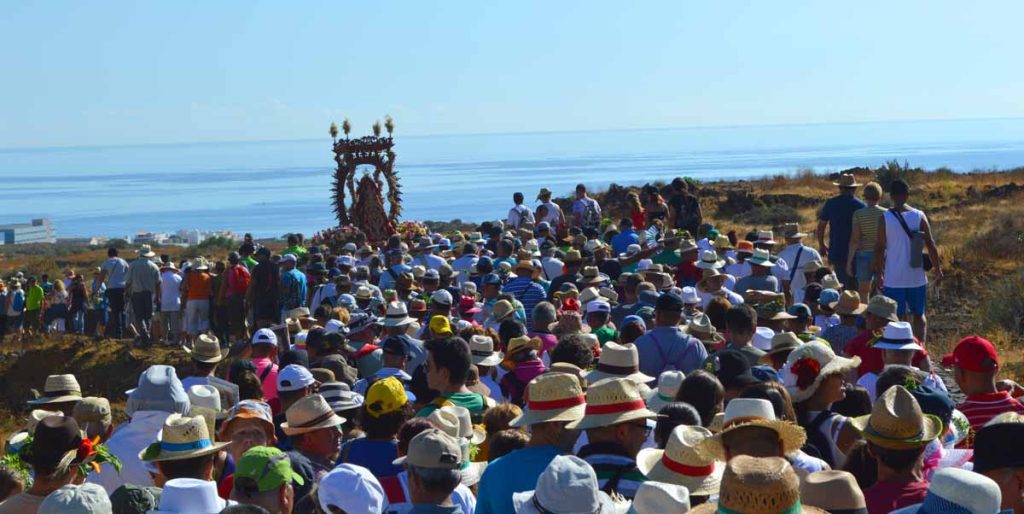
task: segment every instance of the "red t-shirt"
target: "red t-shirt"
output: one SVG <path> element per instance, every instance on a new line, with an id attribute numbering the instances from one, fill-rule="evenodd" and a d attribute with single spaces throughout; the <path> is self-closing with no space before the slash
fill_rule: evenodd
<path id="1" fill-rule="evenodd" d="M 920 503 L 924 500 L 929 485 L 928 481 L 916 482 L 910 482 L 900 479 L 891 479 L 877 482 L 863 491 L 866 503 L 868 514 L 887 514 L 897 509 Z"/>
<path id="2" fill-rule="evenodd" d="M 965 449 L 973 448 L 973 442 L 974 434 L 993 418 L 1005 412 L 1015 412 L 1024 415 L 1024 405 L 1010 396 L 1009 392 L 1002 391 L 990 393 L 983 393 L 967 396 L 964 402 L 957 407 L 967 418 L 972 426 L 969 436 L 957 447 Z"/>
<path id="3" fill-rule="evenodd" d="M 881 334 L 880 330 L 877 334 L 869 331 L 865 331 L 851 339 L 845 346 L 845 351 L 848 357 L 852 357 L 857 356 L 861 358 L 861 363 L 858 369 L 858 376 L 862 376 L 868 373 L 880 373 L 884 366 L 882 350 L 873 348 L 873 345 Z M 915 367 L 919 367 L 924 360 L 928 355 L 926 350 L 915 351 L 915 354 L 912 362 Z M 915 342 L 919 342 L 915 337 Z"/>

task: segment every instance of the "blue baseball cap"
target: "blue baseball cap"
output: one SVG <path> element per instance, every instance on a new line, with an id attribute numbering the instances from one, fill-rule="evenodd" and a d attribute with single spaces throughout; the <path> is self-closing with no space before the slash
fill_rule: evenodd
<path id="1" fill-rule="evenodd" d="M 490 273 L 483 276 L 481 280 L 481 285 L 501 285 L 501 279 L 498 275 L 493 273 Z"/>
<path id="2" fill-rule="evenodd" d="M 834 289 L 825 289 L 820 292 L 818 299 L 819 305 L 829 307 L 833 307 L 839 302 L 840 298 L 840 293 Z"/>

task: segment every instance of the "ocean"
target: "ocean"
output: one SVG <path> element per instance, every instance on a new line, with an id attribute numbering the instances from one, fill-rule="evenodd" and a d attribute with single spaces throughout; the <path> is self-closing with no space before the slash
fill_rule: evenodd
<path id="1" fill-rule="evenodd" d="M 511 206 L 512 192 L 522 191 L 531 202 L 540 187 L 549 187 L 558 195 L 569 194 L 579 181 L 598 189 L 612 183 L 635 184 L 687 175 L 704 181 L 761 177 L 811 168 L 822 173 L 858 166 L 877 166 L 892 158 L 925 168 L 947 167 L 959 172 L 1024 166 L 1024 119 L 1002 119 L 664 129 L 648 130 L 425 136 L 396 136 L 396 167 L 401 178 L 405 218 L 421 220 L 481 220 L 503 218 Z M 292 231 L 308 234 L 335 225 L 331 199 L 333 156 L 326 129 L 322 139 L 306 140 L 123 146 L 0 149 L 0 225 L 44 217 L 51 219 L 59 237 L 103 235 L 120 237 L 142 231 L 171 232 L 182 229 L 249 231 L 258 237 L 276 237 Z"/>

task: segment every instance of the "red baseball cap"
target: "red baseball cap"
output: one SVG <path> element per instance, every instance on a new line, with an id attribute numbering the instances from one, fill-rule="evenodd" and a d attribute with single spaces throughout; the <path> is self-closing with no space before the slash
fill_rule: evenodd
<path id="1" fill-rule="evenodd" d="M 991 372 L 999 369 L 998 356 L 996 350 L 991 342 L 978 336 L 969 336 L 959 342 L 952 353 L 945 355 L 942 359 L 942 366 L 947 367 L 955 366 L 973 372 Z"/>

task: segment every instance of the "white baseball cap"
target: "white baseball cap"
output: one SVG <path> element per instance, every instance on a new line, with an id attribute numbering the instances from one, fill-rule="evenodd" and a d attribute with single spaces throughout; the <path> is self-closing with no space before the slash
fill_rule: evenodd
<path id="1" fill-rule="evenodd" d="M 367 469 L 356 465 L 345 463 L 339 465 L 319 480 L 317 494 L 321 508 L 326 512 L 331 512 L 330 506 L 334 506 L 349 514 L 377 514 L 383 511 L 386 502 L 386 498 L 383 488 L 375 476 Z"/>
<path id="2" fill-rule="evenodd" d="M 297 257 L 293 254 L 288 253 L 290 254 L 286 254 L 281 257 L 280 262 L 297 262 Z"/>
<path id="3" fill-rule="evenodd" d="M 72 512 L 86 514 L 103 514 L 111 512 L 112 506 L 108 496 L 102 486 L 90 483 L 86 483 L 79 486 L 73 485 L 66 485 L 49 494 L 38 508 L 38 512 L 44 514 L 51 514 Z"/>
<path id="4" fill-rule="evenodd" d="M 586 314 L 601 312 L 599 313 L 610 313 L 611 309 L 610 305 L 608 302 L 601 300 L 592 300 L 586 304 Z"/>
<path id="5" fill-rule="evenodd" d="M 326 335 L 335 333 L 339 333 L 339 332 L 343 334 L 347 331 L 344 323 L 339 320 L 335 319 L 330 319 L 326 324 L 324 328 L 324 334 Z"/>
<path id="6" fill-rule="evenodd" d="M 272 330 L 265 328 L 256 331 L 253 336 L 252 341 L 253 345 L 261 344 L 278 345 L 277 335 Z"/>
<path id="7" fill-rule="evenodd" d="M 770 351 L 772 338 L 775 336 L 775 331 L 767 327 L 757 327 L 753 336 L 752 343 L 753 346 L 764 351 Z"/>
<path id="8" fill-rule="evenodd" d="M 453 301 L 452 295 L 446 290 L 442 289 L 434 292 L 431 296 L 431 302 L 434 302 L 450 306 L 452 305 Z"/>
<path id="9" fill-rule="evenodd" d="M 306 368 L 300 365 L 294 364 L 290 364 L 281 369 L 277 377 L 277 390 L 280 392 L 288 392 L 301 390 L 315 383 L 315 380 L 310 371 Z"/>

